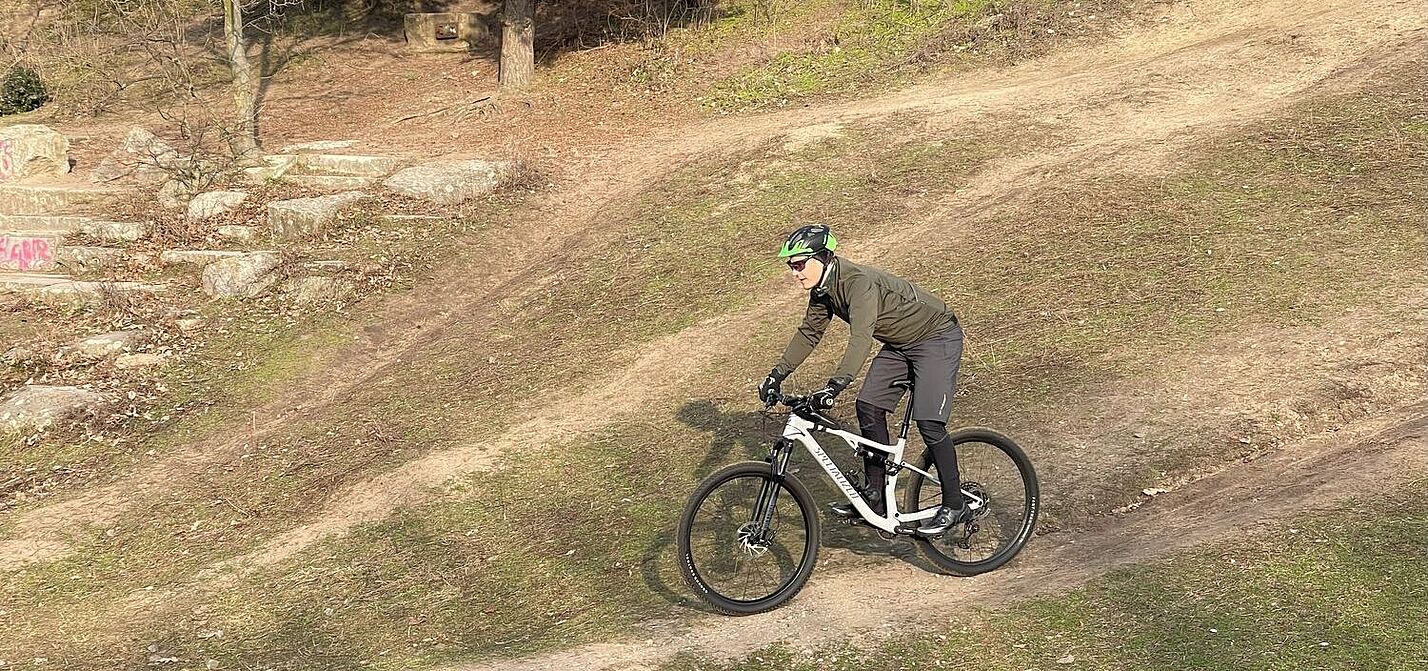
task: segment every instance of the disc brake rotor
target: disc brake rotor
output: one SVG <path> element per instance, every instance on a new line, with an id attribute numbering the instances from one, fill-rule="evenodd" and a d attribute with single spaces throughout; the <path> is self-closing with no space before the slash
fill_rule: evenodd
<path id="1" fill-rule="evenodd" d="M 757 558 L 768 552 L 770 545 L 766 534 L 759 533 L 758 526 L 755 522 L 751 521 L 740 526 L 736 533 L 741 550 L 751 558 Z"/>
<path id="2" fill-rule="evenodd" d="M 973 512 L 973 519 L 980 519 L 989 514 L 992 501 L 985 487 L 979 483 L 972 481 L 962 482 L 962 489 L 966 492 L 974 496 L 982 502 L 980 506 Z"/>

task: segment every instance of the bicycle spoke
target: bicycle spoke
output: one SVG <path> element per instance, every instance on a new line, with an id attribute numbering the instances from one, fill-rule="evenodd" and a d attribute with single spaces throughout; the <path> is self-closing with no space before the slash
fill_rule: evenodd
<path id="1" fill-rule="evenodd" d="M 971 524 L 958 526 L 941 537 L 930 541 L 932 548 L 939 554 L 953 561 L 971 563 L 986 561 L 1009 548 L 1016 540 L 1026 523 L 1026 489 L 1019 470 L 1011 456 L 995 445 L 976 441 L 958 443 L 957 447 L 959 475 L 963 491 L 986 500 L 985 507 Z M 915 496 L 919 509 L 939 505 L 942 497 L 940 485 L 924 477 Z M 939 475 L 934 464 L 930 464 L 929 473 Z"/>
<path id="2" fill-rule="evenodd" d="M 709 495 L 695 513 L 690 533 L 690 555 L 695 568 L 708 586 L 726 597 L 739 601 L 757 601 L 781 589 L 798 570 L 808 532 L 797 534 L 798 524 L 790 523 L 789 509 L 798 522 L 803 522 L 793 495 L 780 485 L 767 529 L 760 529 L 761 512 L 756 507 L 760 492 L 768 477 L 741 476 L 730 480 Z"/>

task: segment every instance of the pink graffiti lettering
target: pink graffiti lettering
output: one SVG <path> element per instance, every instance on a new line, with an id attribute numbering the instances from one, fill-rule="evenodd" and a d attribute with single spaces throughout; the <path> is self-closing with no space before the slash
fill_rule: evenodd
<path id="1" fill-rule="evenodd" d="M 13 176 L 14 171 L 13 154 L 13 141 L 9 139 L 0 138 L 0 180 L 8 179 Z"/>
<path id="2" fill-rule="evenodd" d="M 45 238 L 35 238 L 0 236 L 0 265 L 12 265 L 22 271 L 27 271 L 49 265 L 53 260 L 53 249 L 49 240 Z"/>

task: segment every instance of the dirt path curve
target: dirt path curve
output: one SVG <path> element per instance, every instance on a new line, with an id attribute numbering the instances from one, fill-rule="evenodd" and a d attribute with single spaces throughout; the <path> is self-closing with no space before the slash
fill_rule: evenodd
<path id="1" fill-rule="evenodd" d="M 378 310 L 382 320 L 370 325 L 323 370 L 257 412 L 262 421 L 253 436 L 213 438 L 174 453 L 154 466 L 62 502 L 13 516 L 14 537 L 0 544 L 0 565 L 57 557 L 65 529 L 112 520 L 170 477 L 199 470 L 249 441 L 318 414 L 414 350 L 440 340 L 453 321 L 477 318 L 501 298 L 534 280 L 531 260 L 571 247 L 582 238 L 605 234 L 598 215 L 602 207 L 702 154 L 733 146 L 747 146 L 802 128 L 906 111 L 941 116 L 948 127 L 986 115 L 1039 110 L 1058 117 L 1073 117 L 1075 131 L 1063 152 L 987 175 L 949 207 L 974 213 L 1010 196 L 1009 182 L 1030 187 L 1062 170 L 1113 158 L 1123 166 L 1154 164 L 1193 132 L 1236 123 L 1291 100 L 1295 95 L 1424 25 L 1422 11 L 1415 3 L 1384 0 L 1304 14 L 1291 1 L 1249 6 L 1210 0 L 1182 5 L 1162 26 L 1138 31 L 1092 48 L 1077 48 L 1007 71 L 980 72 L 948 82 L 915 87 L 889 96 L 837 106 L 707 122 L 663 133 L 591 155 L 587 165 L 569 171 L 576 179 L 538 204 L 522 223 L 509 229 L 504 263 L 454 264 L 420 289 L 388 300 Z M 401 477 L 445 467 L 477 469 L 489 466 L 502 441 L 452 454 L 438 454 L 383 477 L 403 484 L 378 500 L 348 495 L 309 526 L 311 533 L 294 532 L 265 549 L 280 558 L 313 540 L 383 514 L 398 494 L 428 484 L 423 477 Z M 678 376 L 665 376 L 666 385 L 677 383 Z"/>
<path id="2" fill-rule="evenodd" d="M 1036 539 L 1015 563 L 997 572 L 965 579 L 937 576 L 904 563 L 885 562 L 866 572 L 814 577 L 807 588 L 791 604 L 770 613 L 744 618 L 704 617 L 689 628 L 652 630 L 634 642 L 598 644 L 522 660 L 458 665 L 444 671 L 633 671 L 650 669 L 680 653 L 727 659 L 785 640 L 804 647 L 844 639 L 854 631 L 868 644 L 895 631 L 907 631 L 930 613 L 946 613 L 958 608 L 994 606 L 1016 599 L 1065 591 L 1118 567 L 1160 559 L 1201 544 L 1238 537 L 1268 523 L 1334 507 L 1335 503 L 1367 491 L 1387 491 L 1422 478 L 1428 467 L 1428 403 L 1421 403 L 1361 423 L 1350 430 L 1323 434 L 1154 499 L 1134 513 L 1087 532 L 1054 534 Z"/>
<path id="3" fill-rule="evenodd" d="M 980 173 L 943 208 L 883 239 L 868 241 L 860 253 L 873 260 L 932 226 L 943 236 L 956 235 L 955 228 L 1009 207 L 1025 191 L 1047 181 L 1109 170 L 1153 168 L 1186 142 L 1222 127 L 1241 123 L 1296 100 L 1296 95 L 1367 59 L 1395 58 L 1403 52 L 1385 51 L 1425 21 L 1396 2 L 1385 2 L 1303 16 L 1275 3 L 1172 31 L 1127 36 L 1096 53 L 1109 53 L 1102 68 L 1089 70 L 1071 54 L 1060 63 L 1043 63 L 1003 78 L 1015 82 L 943 88 L 935 86 L 801 116 L 802 127 L 909 110 L 922 110 L 947 127 L 988 114 L 1040 109 L 1069 116 L 1064 147 L 999 165 Z M 706 366 L 730 346 L 727 334 L 742 333 L 765 319 L 791 310 L 796 294 L 774 296 L 747 310 L 706 322 L 626 354 L 629 365 L 590 385 L 588 392 L 555 401 L 540 414 L 494 439 L 434 453 L 349 489 L 307 521 L 254 552 L 225 563 L 221 568 L 270 566 L 331 535 L 386 516 L 395 507 L 454 475 L 490 469 L 507 448 L 553 443 L 578 431 L 609 423 L 679 389 L 685 376 Z M 779 116 L 743 132 L 746 138 L 770 136 L 788 131 Z M 1393 30 L 1364 19 L 1366 8 L 1376 9 Z M 1278 41 L 1285 34 L 1299 34 L 1298 46 L 1286 50 Z M 1162 82 L 1149 100 L 1142 93 L 1150 80 Z"/>

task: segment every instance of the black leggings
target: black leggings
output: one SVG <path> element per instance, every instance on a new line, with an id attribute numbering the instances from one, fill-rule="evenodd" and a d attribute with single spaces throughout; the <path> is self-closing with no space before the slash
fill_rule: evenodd
<path id="1" fill-rule="evenodd" d="M 916 420 L 916 425 L 936 464 L 938 477 L 941 483 L 943 504 L 955 508 L 962 507 L 963 501 L 959 479 L 956 452 L 948 433 L 944 422 L 932 420 Z M 887 423 L 888 412 L 859 400 L 855 405 L 861 434 L 864 438 L 884 444 L 891 444 Z M 864 462 L 867 486 L 874 491 L 882 492 L 886 483 L 886 472 L 881 458 L 865 457 Z"/>

